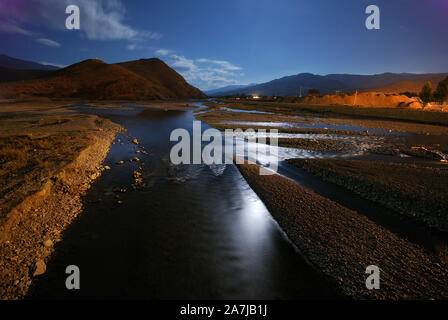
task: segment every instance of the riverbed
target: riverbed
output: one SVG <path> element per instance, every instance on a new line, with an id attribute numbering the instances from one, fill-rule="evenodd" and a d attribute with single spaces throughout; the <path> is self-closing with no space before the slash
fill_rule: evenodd
<path id="1" fill-rule="evenodd" d="M 312 269 L 272 217 L 263 203 L 248 185 L 234 165 L 227 165 L 218 169 L 204 165 L 187 165 L 173 166 L 169 159 L 169 151 L 174 142 L 169 141 L 170 132 L 176 128 L 183 128 L 191 132 L 194 118 L 192 111 L 166 111 L 135 107 L 123 109 L 93 108 L 86 105 L 76 105 L 76 109 L 106 117 L 126 128 L 128 132 L 119 134 L 103 165 L 111 167 L 92 186 L 84 200 L 84 212 L 63 235 L 64 240 L 55 246 L 55 254 L 47 266 L 47 273 L 38 278 L 30 292 L 29 298 L 151 298 L 190 299 L 252 299 L 339 298 L 339 293 L 321 277 L 320 271 Z M 82 290 L 66 290 L 65 285 L 65 267 L 73 264 L 80 268 Z M 133 172 L 140 169 L 146 187 L 133 189 Z M 134 138 L 138 138 L 138 146 L 131 142 Z M 128 161 L 137 155 L 140 161 Z M 210 128 L 203 122 L 202 130 Z"/>

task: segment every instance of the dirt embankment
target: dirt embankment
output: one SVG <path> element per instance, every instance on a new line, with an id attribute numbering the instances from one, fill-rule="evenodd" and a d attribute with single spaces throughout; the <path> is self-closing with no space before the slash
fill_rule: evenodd
<path id="1" fill-rule="evenodd" d="M 16 185 L 1 190 L 15 203 L 14 207 L 3 214 L 0 221 L 0 299 L 16 299 L 24 297 L 35 276 L 45 272 L 46 262 L 54 250 L 53 245 L 61 240 L 61 234 L 82 211 L 82 202 L 81 197 L 104 169 L 101 164 L 106 156 L 116 134 L 122 128 L 110 121 L 93 116 L 81 117 L 79 124 L 76 120 L 78 116 L 63 116 L 71 120 L 67 122 L 56 123 L 52 120 L 47 121 L 45 116 L 40 115 L 40 120 L 21 119 L 29 128 L 17 128 L 17 121 L 8 121 L 4 125 L 10 125 L 12 134 L 17 130 L 27 134 L 24 144 L 26 152 L 5 163 L 21 163 L 18 171 L 22 176 L 14 177 L 22 182 L 22 192 L 14 192 Z M 64 144 L 47 149 L 47 142 L 58 142 L 60 138 Z M 73 147 L 72 152 L 68 152 L 71 146 L 82 146 L 81 148 Z M 36 138 L 37 133 L 45 133 L 42 137 Z M 2 186 L 6 185 L 8 179 L 3 179 Z M 10 202 L 6 201 L 3 207 L 7 208 Z M 5 170 L 5 174 L 11 174 L 11 170 Z M 15 139 L 13 135 L 5 138 Z M 79 140 L 86 143 L 78 144 Z M 68 141 L 67 136 L 72 137 Z M 91 127 L 85 128 L 86 124 Z M 69 126 L 72 130 L 64 126 Z"/>
<path id="2" fill-rule="evenodd" d="M 260 197 L 291 240 L 296 244 L 302 255 L 328 279 L 337 285 L 344 294 L 357 299 L 448 299 L 448 269 L 436 258 L 418 246 L 399 237 L 360 214 L 312 192 L 286 178 L 276 175 L 260 176 L 258 166 L 246 163 L 238 166 L 244 177 Z M 367 290 L 365 283 L 367 276 L 365 268 L 370 265 L 377 265 L 380 270 L 380 290 Z"/>
<path id="3" fill-rule="evenodd" d="M 397 107 L 417 109 L 422 109 L 422 104 L 416 99 L 408 97 L 404 95 L 391 94 L 387 94 L 380 92 L 361 92 L 363 93 L 349 94 L 334 94 L 322 95 L 308 95 L 301 102 L 305 104 L 318 105 L 345 105 L 369 107 L 389 107 L 393 108 Z"/>

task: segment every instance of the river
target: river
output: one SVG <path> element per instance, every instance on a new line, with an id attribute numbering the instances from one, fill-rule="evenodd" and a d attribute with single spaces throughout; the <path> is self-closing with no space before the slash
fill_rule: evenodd
<path id="1" fill-rule="evenodd" d="M 84 199 L 84 212 L 63 235 L 64 240 L 55 246 L 55 253 L 48 264 L 46 274 L 37 279 L 27 298 L 84 299 L 88 298 L 161 299 L 256 299 L 339 298 L 338 293 L 304 259 L 275 221 L 257 195 L 253 192 L 234 165 L 211 168 L 206 165 L 188 165 L 172 166 L 169 160 L 169 151 L 174 142 L 169 141 L 170 132 L 176 128 L 184 128 L 191 132 L 194 118 L 192 111 L 164 111 L 139 108 L 119 109 L 96 109 L 77 105 L 78 110 L 95 113 L 119 123 L 127 129 L 127 133 L 119 134 L 104 163 L 112 168 L 95 181 Z M 65 286 L 65 268 L 69 265 L 78 265 L 81 273 L 81 290 L 67 290 Z M 140 166 L 147 187 L 140 190 L 132 191 L 133 173 Z M 140 162 L 127 161 L 136 155 L 136 147 L 131 141 L 134 136 L 139 140 L 139 146 L 149 154 L 139 154 Z M 115 164 L 121 160 L 126 160 L 124 165 Z M 202 122 L 202 130 L 210 128 Z"/>

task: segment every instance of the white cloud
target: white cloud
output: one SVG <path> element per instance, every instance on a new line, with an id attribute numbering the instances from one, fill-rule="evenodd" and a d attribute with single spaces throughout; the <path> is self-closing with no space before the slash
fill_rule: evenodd
<path id="1" fill-rule="evenodd" d="M 198 67 L 195 65 L 193 60 L 188 59 L 183 56 L 179 56 L 179 55 L 174 54 L 170 56 L 173 60 L 171 64 L 171 66 L 180 70 L 182 70 L 190 72 L 197 71 Z"/>
<path id="2" fill-rule="evenodd" d="M 54 66 L 61 68 L 64 68 L 68 66 L 66 65 L 64 65 L 50 62 L 42 61 L 38 63 L 41 63 L 39 64 Z"/>
<path id="3" fill-rule="evenodd" d="M 155 54 L 159 56 L 166 56 L 172 52 L 172 50 L 164 49 L 159 49 L 155 51 Z"/>
<path id="4" fill-rule="evenodd" d="M 61 45 L 57 42 L 49 39 L 43 38 L 39 38 L 35 40 L 35 41 L 41 44 L 46 45 L 52 47 L 60 47 Z"/>
<path id="5" fill-rule="evenodd" d="M 7 2 L 5 3 L 0 2 L 0 19 L 8 19 L 13 22 L 6 30 L 6 27 L 0 28 L 0 31 L 11 30 L 15 29 L 15 33 L 21 33 L 28 32 L 22 27 L 25 25 L 33 25 L 44 26 L 61 31 L 65 31 L 65 20 L 67 16 L 65 12 L 66 5 L 78 5 L 80 9 L 80 31 L 84 33 L 88 39 L 95 40 L 118 40 L 141 41 L 147 39 L 157 40 L 163 36 L 160 33 L 149 30 L 140 30 L 133 27 L 125 22 L 126 10 L 121 0 L 26 0 L 25 4 L 18 6 Z M 24 2 L 24 0 L 20 0 L 19 2 Z"/>
<path id="6" fill-rule="evenodd" d="M 19 34 L 28 36 L 32 36 L 36 34 L 35 33 L 20 27 L 16 25 L 5 21 L 6 22 L 0 22 L 0 32 L 4 33 Z"/>
<path id="7" fill-rule="evenodd" d="M 204 90 L 210 89 L 233 84 L 237 84 L 241 82 L 234 78 L 240 76 L 228 70 L 239 70 L 242 68 L 237 67 L 226 61 L 222 61 L 205 59 L 192 60 L 180 55 L 173 54 L 166 58 L 168 64 L 181 74 L 182 74 L 187 81 L 196 86 Z M 213 68 L 217 65 L 221 66 L 221 68 Z"/>
<path id="8" fill-rule="evenodd" d="M 241 68 L 236 66 L 235 66 L 229 62 L 225 61 L 217 60 L 212 60 L 203 58 L 196 60 L 200 63 L 208 63 L 215 64 L 221 67 L 223 71 L 224 70 L 241 70 Z"/>

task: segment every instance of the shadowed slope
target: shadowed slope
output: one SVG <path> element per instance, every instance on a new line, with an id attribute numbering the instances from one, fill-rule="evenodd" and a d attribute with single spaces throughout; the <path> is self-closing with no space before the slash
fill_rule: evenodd
<path id="1" fill-rule="evenodd" d="M 14 69 L 3 67 L 0 66 L 0 82 L 6 82 L 19 81 L 30 80 L 40 78 L 51 73 L 53 71 L 45 70 L 32 70 Z"/>
<path id="2" fill-rule="evenodd" d="M 134 61 L 125 62 L 117 64 L 141 76 L 149 81 L 167 89 L 166 94 L 168 97 L 175 98 L 205 98 L 206 96 L 198 89 L 188 84 L 182 76 L 159 59 L 155 58 L 149 59 L 142 59 Z"/>

